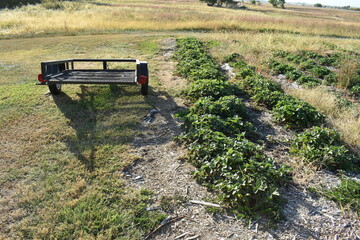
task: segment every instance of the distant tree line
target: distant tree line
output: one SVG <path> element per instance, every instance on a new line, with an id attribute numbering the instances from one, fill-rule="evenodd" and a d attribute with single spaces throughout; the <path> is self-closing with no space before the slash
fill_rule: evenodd
<path id="1" fill-rule="evenodd" d="M 1 0 L 0 3 L 0 8 L 16 8 L 14 7 L 30 4 L 34 4 L 39 3 L 42 1 L 40 0 Z"/>
<path id="2" fill-rule="evenodd" d="M 8 8 L 10 9 L 21 6 L 31 4 L 35 4 L 45 2 L 45 3 L 52 2 L 70 1 L 77 1 L 75 0 L 0 0 L 0 9 L 4 8 Z"/>
<path id="3" fill-rule="evenodd" d="M 314 7 L 327 8 L 343 9 L 347 10 L 351 10 L 360 11 L 360 8 L 353 8 L 350 6 L 337 7 L 333 6 L 329 6 L 323 5 L 321 3 L 318 3 L 314 4 Z"/>
<path id="4" fill-rule="evenodd" d="M 201 0 L 199 1 L 206 2 L 208 6 L 214 6 L 216 4 L 222 6 L 223 4 L 228 5 L 238 4 L 237 3 L 237 2 L 233 0 Z"/>
<path id="5" fill-rule="evenodd" d="M 270 4 L 271 4 L 275 7 L 278 7 L 285 8 L 285 0 L 268 0 Z"/>

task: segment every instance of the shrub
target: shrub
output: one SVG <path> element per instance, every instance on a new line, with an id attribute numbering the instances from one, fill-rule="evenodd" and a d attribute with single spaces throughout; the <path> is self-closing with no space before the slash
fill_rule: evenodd
<path id="1" fill-rule="evenodd" d="M 236 73 L 236 77 L 241 77 L 239 78 L 245 79 L 247 77 L 255 75 L 255 72 L 251 69 L 246 67 L 244 68 L 243 68 Z"/>
<path id="2" fill-rule="evenodd" d="M 303 158 L 306 162 L 310 162 L 319 167 L 320 168 L 327 168 L 331 170 L 344 169 L 350 169 L 355 158 L 351 153 L 350 155 L 348 151 L 343 145 L 339 134 L 336 130 L 332 130 L 327 128 L 313 127 L 313 128 L 306 130 L 303 132 L 298 134 L 291 144 L 290 152 L 295 155 Z"/>
<path id="3" fill-rule="evenodd" d="M 303 57 L 299 55 L 293 54 L 289 54 L 284 58 L 288 61 L 294 62 L 294 63 L 298 64 L 302 62 L 306 61 L 306 58 Z"/>
<path id="4" fill-rule="evenodd" d="M 326 84 L 330 85 L 334 85 L 337 81 L 337 75 L 334 73 L 330 73 L 324 77 L 324 79 L 326 83 Z"/>
<path id="5" fill-rule="evenodd" d="M 302 129 L 318 125 L 324 123 L 325 117 L 309 104 L 303 101 L 288 96 L 281 99 L 275 106 L 272 110 L 274 115 L 274 118 L 277 122 L 282 123 L 291 128 L 296 129 Z"/>

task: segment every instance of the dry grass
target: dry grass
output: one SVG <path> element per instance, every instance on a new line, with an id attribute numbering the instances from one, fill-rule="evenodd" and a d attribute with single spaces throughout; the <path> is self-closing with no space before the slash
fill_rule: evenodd
<path id="1" fill-rule="evenodd" d="M 289 93 L 296 97 L 308 102 L 315 107 L 328 116 L 329 124 L 339 131 L 342 135 L 346 143 L 353 147 L 356 152 L 360 154 L 360 131 L 359 133 L 360 125 L 360 108 L 359 104 L 355 104 L 351 107 L 343 107 L 339 106 L 336 96 L 328 91 L 326 88 L 318 87 L 320 88 L 308 89 L 294 90 Z"/>
<path id="2" fill-rule="evenodd" d="M 156 1 L 152 0 L 132 1 L 121 0 L 106 1 L 102 0 L 95 4 L 91 1 L 74 3 L 70 2 L 61 3 L 62 9 L 47 9 L 45 5 L 28 6 L 11 11 L 0 11 L 0 37 L 19 36 L 28 36 L 54 34 L 76 35 L 87 33 L 104 33 L 128 30 L 225 30 L 236 31 L 241 30 L 287 32 L 314 35 L 357 37 L 360 30 L 359 16 L 350 11 L 320 9 L 316 12 L 312 9 L 304 7 L 289 8 L 285 10 L 275 9 L 267 5 L 261 6 L 248 6 L 250 10 L 240 10 L 210 7 L 196 0 L 184 1 Z"/>
<path id="3" fill-rule="evenodd" d="M 133 137 L 139 133 L 138 124 L 151 108 L 146 98 L 140 95 L 138 86 L 88 86 L 68 85 L 64 86 L 64 93 L 55 97 L 49 96 L 47 86 L 35 86 L 35 80 L 42 60 L 69 58 L 79 56 L 93 58 L 113 58 L 128 57 L 149 60 L 156 54 L 158 37 L 131 35 L 70 37 L 2 40 L 0 68 L 2 72 L 0 79 L 0 163 L 2 167 L 0 171 L 0 238 L 11 239 L 42 239 L 50 238 L 65 239 L 78 238 L 91 239 L 101 235 L 105 239 L 114 238 L 114 234 L 124 234 L 133 239 L 140 239 L 144 229 L 149 232 L 150 225 L 141 223 L 139 228 L 126 229 L 121 233 L 115 233 L 123 227 L 113 221 L 122 222 L 125 226 L 130 226 L 134 220 L 135 209 L 143 207 L 147 197 L 126 187 L 122 179 L 122 170 L 137 158 L 128 153 Z M 103 227 L 98 230 L 94 224 L 101 218 Z M 150 223 L 158 216 L 148 216 Z"/>

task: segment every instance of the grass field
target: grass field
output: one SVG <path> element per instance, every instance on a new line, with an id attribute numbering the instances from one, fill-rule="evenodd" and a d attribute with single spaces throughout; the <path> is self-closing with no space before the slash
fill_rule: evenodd
<path id="1" fill-rule="evenodd" d="M 304 7 L 289 7 L 285 10 L 271 8 L 269 5 L 259 6 L 249 6 L 249 10 L 242 10 L 218 8 L 210 8 L 196 1 L 162 1 L 144 0 L 140 1 L 112 0 L 103 0 L 101 1 L 84 1 L 56 4 L 48 4 L 24 7 L 13 11 L 1 11 L 0 16 L 0 37 L 4 38 L 25 36 L 60 35 L 76 35 L 100 33 L 115 33 L 120 31 L 139 30 L 194 30 L 207 31 L 211 30 L 224 31 L 253 31 L 327 36 L 344 37 L 359 37 L 360 26 L 358 13 L 354 11 L 347 11 L 328 9 L 316 9 Z"/>
<path id="2" fill-rule="evenodd" d="M 151 36 L 139 38 L 139 35 L 110 35 L 106 36 L 65 37 L 10 40 L 1 41 L 1 68 L 2 72 L 0 87 L 1 94 L 0 109 L 1 128 L 0 135 L 1 143 L 0 154 L 2 167 L 0 172 L 1 198 L 1 236 L 28 238 L 44 238 L 50 237 L 63 238 L 102 236 L 107 239 L 115 235 L 123 234 L 129 238 L 137 238 L 151 229 L 162 215 L 157 213 L 145 216 L 142 211 L 151 198 L 151 193 L 134 191 L 127 187 L 121 178 L 123 168 L 137 158 L 127 153 L 134 136 L 139 133 L 137 126 L 141 120 L 151 107 L 145 98 L 140 95 L 138 87 L 78 86 L 66 85 L 64 94 L 53 97 L 49 95 L 47 87 L 36 86 L 34 80 L 39 70 L 39 60 L 66 58 L 70 56 L 93 58 L 115 58 L 119 56 L 151 60 L 158 46 L 157 39 Z M 135 224 L 140 224 L 142 228 L 128 228 Z M 88 215 L 82 215 L 84 211 L 90 211 Z"/>
<path id="3" fill-rule="evenodd" d="M 219 61 L 231 53 L 238 52 L 251 64 L 257 66 L 257 71 L 267 72 L 265 61 L 269 59 L 275 50 L 295 51 L 300 50 L 310 50 L 322 53 L 332 52 L 331 46 L 335 45 L 343 49 L 360 53 L 360 12 L 329 9 L 315 9 L 310 7 L 290 6 L 284 10 L 272 8 L 266 4 L 259 6 L 248 5 L 248 10 L 243 10 L 209 7 L 197 0 L 164 1 L 146 0 L 104 0 L 92 1 L 85 1 L 27 6 L 11 10 L 0 10 L 0 166 L 0 238 L 11 239 L 111 239 L 115 236 L 125 239 L 139 239 L 157 226 L 165 216 L 159 211 L 150 212 L 144 210 L 152 202 L 153 192 L 131 189 L 122 178 L 122 170 L 137 159 L 130 152 L 134 136 L 140 134 L 138 125 L 153 106 L 148 98 L 141 96 L 137 86 L 122 87 L 65 85 L 61 96 L 51 96 L 46 86 L 36 86 L 36 77 L 40 70 L 40 61 L 73 58 L 133 58 L 149 61 L 152 88 L 158 87 L 156 80 L 158 76 L 156 59 L 162 39 L 171 36 L 179 37 L 191 35 L 209 43 L 211 54 Z M 360 128 L 359 105 L 350 111 L 340 111 L 333 103 L 335 97 L 321 88 L 297 90 L 290 93 L 307 101 L 329 116 L 329 122 L 342 133 L 346 142 L 360 152 Z M 172 89 L 168 93 L 173 95 L 179 93 Z"/>

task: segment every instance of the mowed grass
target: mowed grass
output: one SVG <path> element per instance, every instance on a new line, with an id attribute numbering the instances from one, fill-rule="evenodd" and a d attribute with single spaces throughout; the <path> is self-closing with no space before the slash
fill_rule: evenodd
<path id="1" fill-rule="evenodd" d="M 151 203 L 152 192 L 135 190 L 128 187 L 122 179 L 122 170 L 137 158 L 129 153 L 134 136 L 139 133 L 138 126 L 151 107 L 145 98 L 140 94 L 138 86 L 121 86 L 67 85 L 63 86 L 64 92 L 57 96 L 50 95 L 47 86 L 35 86 L 37 75 L 40 70 L 40 61 L 67 58 L 138 58 L 142 60 L 150 60 L 158 50 L 158 38 L 135 35 L 118 35 L 114 36 L 96 36 L 9 40 L 1 41 L 0 112 L 0 203 L 0 238 L 41 239 L 45 238 L 66 239 L 110 239 L 116 237 L 122 239 L 138 239 L 155 227 L 164 216 L 158 212 L 149 212 L 144 209 Z"/>
<path id="2" fill-rule="evenodd" d="M 27 6 L 12 11 L 0 10 L 0 38 L 51 35 L 78 35 L 100 33 L 113 33 L 121 31 L 146 30 L 146 31 L 165 30 L 248 31 L 287 33 L 344 37 L 359 37 L 360 27 L 360 18 L 358 12 L 341 10 L 304 7 L 287 5 L 287 9 L 276 9 L 267 4 L 259 6 L 247 5 L 248 10 L 209 7 L 204 3 L 197 0 L 189 0 L 167 1 L 145 0 L 134 1 L 126 0 L 105 0 L 93 1 L 86 1 L 68 2 L 53 4 L 40 4 L 33 6 Z"/>

